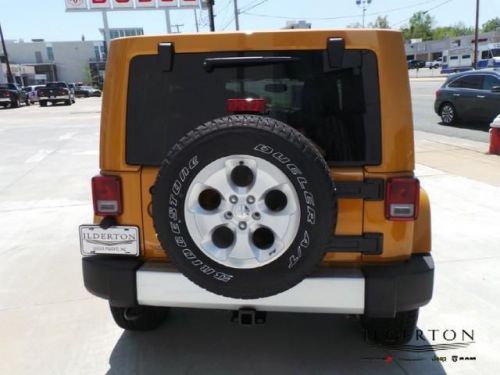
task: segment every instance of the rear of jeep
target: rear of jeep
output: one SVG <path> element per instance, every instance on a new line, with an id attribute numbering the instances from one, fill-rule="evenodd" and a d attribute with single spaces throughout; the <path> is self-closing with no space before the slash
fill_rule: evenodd
<path id="1" fill-rule="evenodd" d="M 430 208 L 427 196 L 414 175 L 413 130 L 408 80 L 401 34 L 393 31 L 364 30 L 294 31 L 177 35 L 120 39 L 111 43 L 107 68 L 101 121 L 100 174 L 92 179 L 95 224 L 80 226 L 80 237 L 85 287 L 93 294 L 108 299 L 116 322 L 126 330 L 151 329 L 161 324 L 169 307 L 211 308 L 250 311 L 285 311 L 354 314 L 362 316 L 369 335 L 380 342 L 400 342 L 408 340 L 416 324 L 419 307 L 427 304 L 432 295 L 434 265 L 430 253 Z"/>

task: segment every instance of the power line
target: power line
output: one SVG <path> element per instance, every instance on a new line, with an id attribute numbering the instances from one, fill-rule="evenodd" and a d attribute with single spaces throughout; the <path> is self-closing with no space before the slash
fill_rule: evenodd
<path id="1" fill-rule="evenodd" d="M 443 2 L 434 7 L 429 9 L 425 11 L 423 11 L 424 14 L 428 13 L 454 0 L 447 0 Z M 397 22 L 391 25 L 391 27 L 393 27 L 402 24 L 402 23 L 407 21 L 413 17 L 413 15 L 403 20 Z"/>
<path id="2" fill-rule="evenodd" d="M 317 20 L 330 20 L 347 19 L 358 18 L 360 14 L 346 16 L 328 17 L 310 17 L 302 15 L 297 17 L 283 16 L 276 16 L 264 14 L 260 14 L 251 12 L 245 12 L 245 14 L 259 17 L 292 20 L 298 19 Z M 428 0 L 411 5 L 405 7 L 393 8 L 383 11 L 378 12 L 366 13 L 367 16 L 371 16 L 385 14 L 408 9 L 427 4 L 438 1 L 440 0 Z"/>

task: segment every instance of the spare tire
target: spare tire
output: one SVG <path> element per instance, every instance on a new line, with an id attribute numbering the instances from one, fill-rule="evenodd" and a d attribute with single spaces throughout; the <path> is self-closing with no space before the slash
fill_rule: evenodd
<path id="1" fill-rule="evenodd" d="M 336 227 L 336 200 L 334 186 L 324 159 L 311 142 L 294 129 L 274 119 L 251 115 L 234 115 L 211 121 L 190 132 L 173 147 L 162 164 L 152 191 L 153 220 L 160 243 L 178 269 L 194 283 L 214 293 L 228 297 L 249 299 L 269 296 L 285 291 L 298 283 L 311 273 L 323 257 L 327 242 Z"/>

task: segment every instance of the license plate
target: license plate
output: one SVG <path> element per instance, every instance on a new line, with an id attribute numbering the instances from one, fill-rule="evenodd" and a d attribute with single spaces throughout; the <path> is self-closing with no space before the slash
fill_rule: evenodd
<path id="1" fill-rule="evenodd" d="M 82 255 L 107 254 L 130 255 L 139 256 L 139 231 L 137 227 L 131 226 L 113 226 L 103 230 L 100 226 L 94 225 L 82 225 L 79 227 L 80 243 L 80 250 Z"/>

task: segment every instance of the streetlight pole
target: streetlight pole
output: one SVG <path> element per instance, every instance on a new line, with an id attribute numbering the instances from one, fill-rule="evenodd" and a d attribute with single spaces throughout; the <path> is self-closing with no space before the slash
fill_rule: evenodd
<path id="1" fill-rule="evenodd" d="M 473 64 L 474 69 L 477 69 L 478 53 L 478 40 L 479 16 L 480 0 L 476 0 L 476 9 L 475 28 L 475 33 L 474 52 L 474 66 Z"/>
<path id="2" fill-rule="evenodd" d="M 13 83 L 14 81 L 9 62 L 8 55 L 5 44 L 3 33 L 1 26 L 0 24 L 0 35 L 3 52 L 5 58 L 7 69 L 7 80 L 9 83 Z"/>
<path id="3" fill-rule="evenodd" d="M 365 15 L 368 5 L 370 5 L 372 1 L 373 0 L 356 0 L 356 5 L 361 6 L 362 8 L 362 26 L 364 29 L 365 25 Z"/>
<path id="4" fill-rule="evenodd" d="M 237 0 L 233 0 L 234 9 L 235 21 L 235 27 L 238 32 L 240 28 L 239 25 L 239 13 Z"/>
<path id="5" fill-rule="evenodd" d="M 213 8 L 214 4 L 214 0 L 207 0 L 208 13 L 209 17 L 210 27 L 210 31 L 213 32 L 215 31 L 214 16 Z"/>

